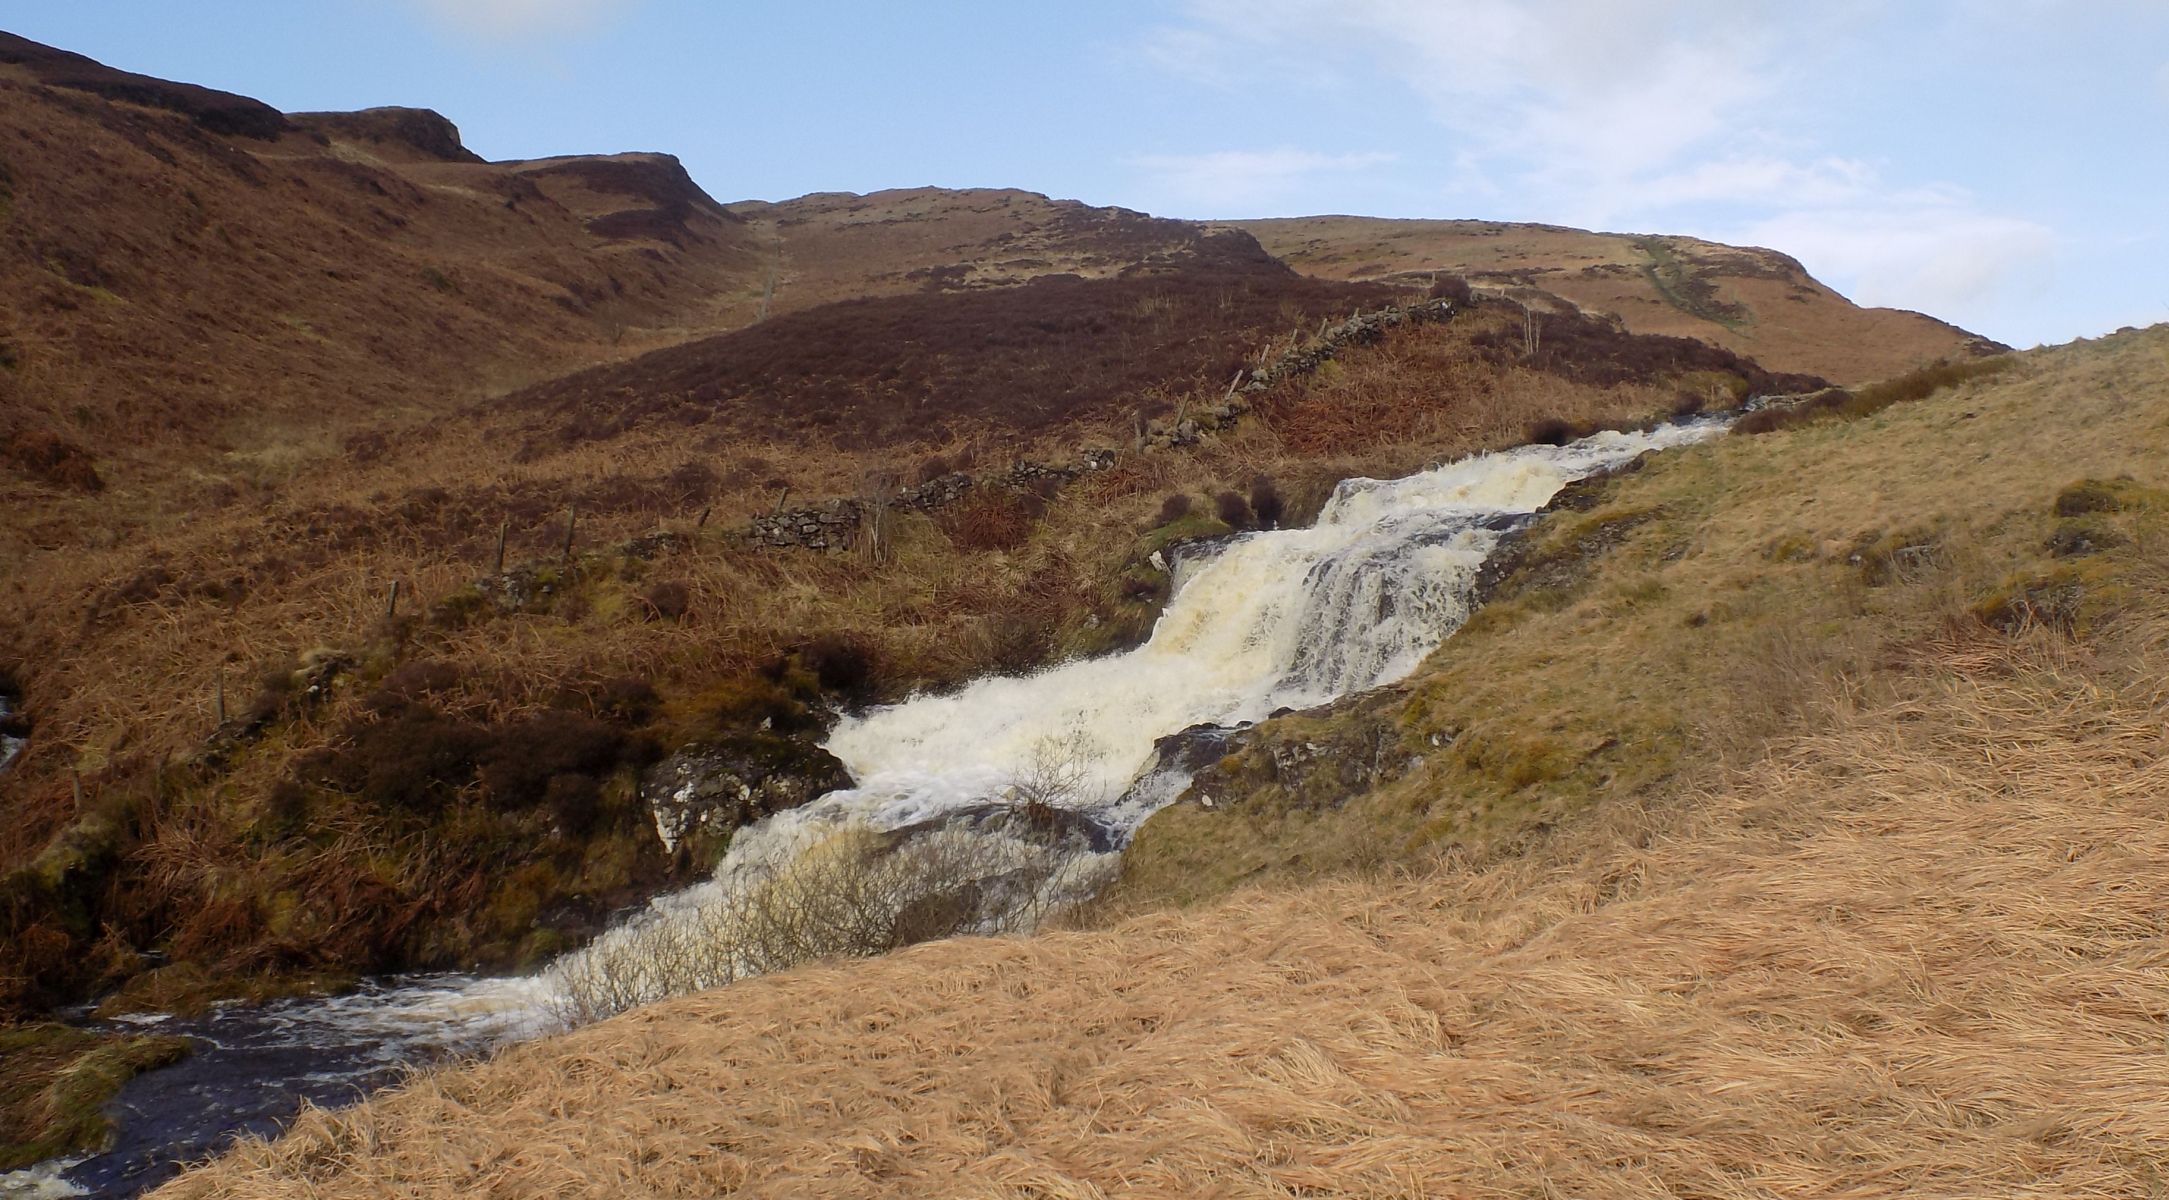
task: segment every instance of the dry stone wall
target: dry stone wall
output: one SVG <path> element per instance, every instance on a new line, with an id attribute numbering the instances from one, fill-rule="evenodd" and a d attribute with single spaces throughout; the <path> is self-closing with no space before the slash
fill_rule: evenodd
<path id="1" fill-rule="evenodd" d="M 1315 338 L 1246 376 L 1217 403 L 1142 422 L 1134 449 L 1148 451 L 1195 444 L 1206 433 L 1231 428 L 1252 410 L 1250 398 L 1286 380 L 1313 373 L 1348 347 L 1376 343 L 1394 329 L 1450 319 L 1457 309 L 1452 300 L 1439 298 L 1357 314 L 1321 330 Z M 1021 462 L 1005 470 L 976 476 L 963 472 L 948 473 L 892 494 L 880 508 L 930 513 L 960 500 L 974 489 L 994 487 L 1039 491 L 1115 465 L 1119 453 L 1113 449 L 1092 449 L 1068 466 Z M 760 546 L 823 550 L 848 548 L 876 501 L 858 498 L 833 498 L 818 504 L 752 518 L 749 539 Z"/>

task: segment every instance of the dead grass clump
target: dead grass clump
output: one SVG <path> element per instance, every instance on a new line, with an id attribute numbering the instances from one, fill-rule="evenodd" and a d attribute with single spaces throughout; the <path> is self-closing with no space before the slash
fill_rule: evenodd
<path id="1" fill-rule="evenodd" d="M 104 481 L 95 468 L 93 456 L 80 445 L 44 430 L 25 430 L 0 439 L 0 462 L 55 487 L 77 492 L 96 493 L 104 489 Z"/>
<path id="2" fill-rule="evenodd" d="M 1233 529 L 1241 530 L 1251 528 L 1255 523 L 1255 515 L 1248 501 L 1242 494 L 1232 490 L 1224 490 L 1214 497 L 1216 515 L 1220 521 Z"/>
<path id="3" fill-rule="evenodd" d="M 597 718 L 629 726 L 646 724 L 660 710 L 662 699 L 656 688 L 648 681 L 634 676 L 616 675 L 602 679 L 592 686 L 571 689 L 576 702 L 584 703 Z"/>
<path id="4" fill-rule="evenodd" d="M 691 609 L 692 595 L 690 586 L 685 580 L 663 580 L 650 585 L 642 594 L 643 608 L 649 619 L 677 621 L 683 619 Z"/>
<path id="5" fill-rule="evenodd" d="M 393 714 L 431 698 L 453 691 L 462 683 L 463 674 L 456 664 L 433 659 L 419 659 L 400 664 L 387 673 L 372 692 L 363 698 L 362 707 L 367 712 L 379 715 Z"/>
<path id="6" fill-rule="evenodd" d="M 936 523 L 956 547 L 968 551 L 1005 551 L 1017 549 L 1028 541 L 1044 504 L 1038 497 L 999 487 L 974 488 L 963 500 L 940 511 Z"/>
<path id="7" fill-rule="evenodd" d="M 1769 433 L 1827 420 L 1856 420 L 1878 413 L 1896 404 L 1920 401 L 1948 388 L 2000 374 L 2015 365 L 2015 357 L 2006 354 L 1989 357 L 1933 364 L 1885 381 L 1853 389 L 1824 388 L 1799 401 L 1779 407 L 1761 409 L 1738 420 L 1732 431 L 1750 435 Z"/>
<path id="8" fill-rule="evenodd" d="M 2003 373 L 2016 365 L 2016 357 L 2006 354 L 1936 363 L 1887 380 L 1852 389 L 1852 402 L 1848 407 L 1854 415 L 1864 415 L 1895 404 L 1919 401 L 1943 390 Z"/>
<path id="9" fill-rule="evenodd" d="M 1164 498 L 1153 521 L 1155 526 L 1163 526 L 1180 520 L 1189 515 L 1194 506 L 1193 497 L 1186 492 L 1171 493 Z"/>

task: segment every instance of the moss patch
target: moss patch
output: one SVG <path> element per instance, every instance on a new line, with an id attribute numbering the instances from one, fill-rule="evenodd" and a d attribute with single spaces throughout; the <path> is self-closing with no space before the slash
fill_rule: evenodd
<path id="1" fill-rule="evenodd" d="M 0 1170 L 15 1170 L 52 1157 L 102 1147 L 111 1135 L 111 1123 L 101 1109 L 127 1081 L 139 1073 L 176 1062 L 191 1052 L 188 1040 L 169 1036 L 100 1034 L 54 1023 L 0 1029 Z"/>

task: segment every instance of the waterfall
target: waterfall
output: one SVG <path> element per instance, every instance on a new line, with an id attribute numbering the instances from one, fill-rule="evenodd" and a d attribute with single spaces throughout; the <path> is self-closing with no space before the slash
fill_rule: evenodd
<path id="1" fill-rule="evenodd" d="M 759 971 L 792 958 L 769 944 L 772 924 L 790 923 L 789 941 L 840 889 L 881 899 L 896 917 L 938 897 L 908 891 L 903 874 L 937 861 L 963 896 L 957 929 L 1016 929 L 1052 906 L 1086 897 L 1105 881 L 1124 842 L 1146 818 L 1188 786 L 1188 770 L 1156 758 L 1156 744 L 1186 730 L 1231 728 L 1404 678 L 1464 620 L 1478 569 L 1503 535 L 1573 480 L 1655 450 L 1704 440 L 1723 426 L 1699 421 L 1642 432 L 1603 432 L 1561 447 L 1532 446 L 1459 460 L 1403 479 L 1342 481 L 1312 527 L 1240 534 L 1204 560 L 1181 565 L 1179 585 L 1147 642 L 1128 652 L 1060 664 L 1027 676 L 985 678 L 949 695 L 924 696 L 843 719 L 826 743 L 859 783 L 740 831 L 710 880 L 665 898 L 553 967 L 554 987 L 608 992 L 578 1007 L 600 1012 Z M 1019 819 L 1018 794 L 1054 800 L 1035 832 Z M 843 883 L 820 873 L 846 861 L 856 864 Z M 900 862 L 897 845 L 916 846 L 917 859 Z M 848 948 L 882 949 L 879 939 Z"/>

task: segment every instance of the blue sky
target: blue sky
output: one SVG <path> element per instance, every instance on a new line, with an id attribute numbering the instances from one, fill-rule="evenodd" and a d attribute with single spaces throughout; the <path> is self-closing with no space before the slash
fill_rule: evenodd
<path id="1" fill-rule="evenodd" d="M 902 186 L 1012 186 L 1184 218 L 1328 213 L 1543 221 L 1621 231 L 1681 233 L 1779 248 L 1858 301 L 1921 309 L 2017 345 L 2061 340 L 2169 317 L 2169 0 L 1314 0 L 959 0 L 952 2 L 573 0 L 0 0 L 0 26 L 128 68 L 251 94 L 290 111 L 405 103 L 440 109 L 489 158 L 638 149 L 674 152 L 722 200 Z"/>

